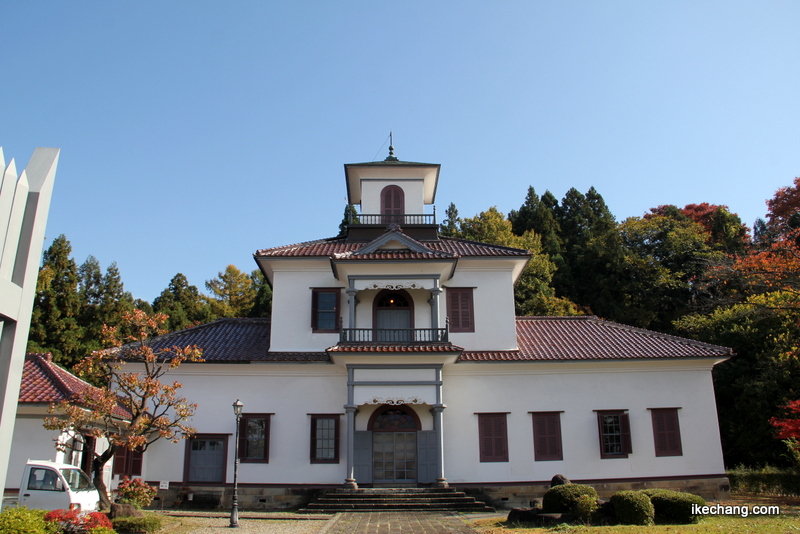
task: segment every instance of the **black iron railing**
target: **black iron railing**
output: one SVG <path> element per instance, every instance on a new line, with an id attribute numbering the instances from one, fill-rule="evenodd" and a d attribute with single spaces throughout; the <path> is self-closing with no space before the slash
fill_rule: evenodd
<path id="1" fill-rule="evenodd" d="M 435 214 L 399 214 L 395 215 L 383 214 L 365 214 L 351 215 L 349 218 L 349 224 L 388 225 L 388 224 L 413 225 L 425 224 L 427 225 L 436 224 L 436 218 Z"/>
<path id="2" fill-rule="evenodd" d="M 396 329 L 354 328 L 340 329 L 340 343 L 445 343 L 449 342 L 449 335 L 448 328 L 430 328 Z"/>

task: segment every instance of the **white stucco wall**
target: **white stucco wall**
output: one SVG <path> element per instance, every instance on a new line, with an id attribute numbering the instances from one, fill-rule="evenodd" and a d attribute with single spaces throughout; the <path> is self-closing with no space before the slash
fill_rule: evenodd
<path id="1" fill-rule="evenodd" d="M 516 348 L 516 338 L 513 290 L 513 263 L 509 261 L 482 259 L 461 259 L 453 277 L 449 278 L 450 264 L 401 263 L 376 264 L 370 263 L 354 263 L 340 268 L 340 281 L 335 278 L 328 260 L 274 261 L 271 351 L 322 351 L 338 343 L 340 337 L 335 333 L 312 333 L 311 324 L 312 288 L 332 287 L 340 289 L 341 313 L 345 326 L 349 326 L 349 301 L 345 290 L 348 285 L 347 276 L 363 278 L 373 276 L 376 282 L 389 283 L 393 280 L 399 283 L 407 282 L 415 276 L 426 282 L 425 288 L 432 287 L 432 278 L 439 277 L 446 291 L 440 295 L 439 310 L 439 326 L 444 327 L 447 314 L 446 287 L 472 287 L 475 324 L 475 333 L 451 333 L 451 342 L 468 350 L 507 350 Z M 414 328 L 429 328 L 431 324 L 430 290 L 426 289 L 408 289 L 414 304 Z M 360 290 L 357 296 L 356 328 L 368 328 L 372 326 L 374 300 L 379 290 Z"/>
<path id="2" fill-rule="evenodd" d="M 445 476 L 451 484 L 468 483 L 546 481 L 559 472 L 573 479 L 616 479 L 720 474 L 724 473 L 709 361 L 637 361 L 633 362 L 592 362 L 469 364 L 446 365 L 443 370 Z M 193 422 L 200 434 L 228 434 L 227 482 L 232 482 L 234 418 L 231 405 L 238 397 L 245 405 L 244 413 L 271 413 L 269 464 L 241 463 L 239 476 L 242 483 L 294 484 L 340 484 L 345 479 L 347 435 L 343 405 L 347 403 L 347 375 L 344 366 L 312 364 L 184 364 L 174 378 L 184 383 L 183 395 L 200 405 Z M 600 459 L 596 410 L 626 409 L 630 416 L 633 452 L 628 458 Z M 310 413 L 341 413 L 340 460 L 339 464 L 311 464 L 309 460 Z M 531 411 L 560 411 L 564 461 L 534 462 Z M 479 462 L 478 413 L 507 412 L 509 462 Z M 146 479 L 181 483 L 184 473 L 185 444 L 156 443 L 145 455 Z M 683 455 L 676 457 L 655 457 L 652 422 L 649 408 L 678 408 Z M 413 406 L 425 431 L 433 429 L 433 420 L 427 404 Z M 376 405 L 360 405 L 355 428 L 363 431 Z M 394 395 L 404 391 L 403 385 L 385 389 Z"/>
<path id="3" fill-rule="evenodd" d="M 566 362 L 550 364 L 458 364 L 444 369 L 444 400 L 448 407 L 444 413 L 446 475 L 450 483 L 546 480 L 559 473 L 575 479 L 629 478 L 686 475 L 719 474 L 724 472 L 711 376 L 707 362 L 622 362 Z M 633 453 L 627 458 L 600 459 L 599 438 L 596 410 L 627 409 L 630 417 Z M 509 462 L 479 462 L 478 415 L 482 412 L 507 412 Z M 534 462 L 532 411 L 561 411 L 563 461 Z M 656 458 L 650 408 L 678 407 L 683 456 Z"/>
<path id="4" fill-rule="evenodd" d="M 450 339 L 453 344 L 469 350 L 512 350 L 517 348 L 512 272 L 511 265 L 489 260 L 468 260 L 460 261 L 455 275 L 444 283 L 445 292 L 442 296 L 441 312 L 443 315 L 442 322 L 447 313 L 446 300 L 446 287 L 473 287 L 473 304 L 475 320 L 475 333 L 450 333 Z"/>
<path id="5" fill-rule="evenodd" d="M 347 296 L 344 292 L 344 285 L 333 277 L 329 260 L 316 260 L 275 262 L 270 350 L 275 352 L 288 351 L 323 351 L 339 342 L 339 334 L 313 334 L 311 327 L 312 295 L 311 288 L 330 287 L 341 287 L 341 301 L 345 318 L 347 313 Z"/>
<path id="6" fill-rule="evenodd" d="M 181 394 L 199 406 L 191 423 L 200 434 L 228 434 L 227 482 L 232 482 L 233 474 L 235 419 L 231 405 L 238 398 L 244 405 L 243 413 L 271 413 L 270 426 L 269 463 L 241 463 L 239 471 L 239 483 L 341 483 L 344 478 L 346 451 L 344 438 L 340 444 L 340 456 L 343 460 L 338 464 L 310 464 L 310 414 L 342 414 L 341 429 L 343 439 L 346 420 L 343 407 L 347 401 L 347 376 L 345 368 L 323 364 L 295 365 L 275 364 L 185 364 L 169 377 L 183 383 Z M 184 476 L 185 441 L 176 444 L 158 441 L 146 453 L 146 479 L 180 482 Z"/>

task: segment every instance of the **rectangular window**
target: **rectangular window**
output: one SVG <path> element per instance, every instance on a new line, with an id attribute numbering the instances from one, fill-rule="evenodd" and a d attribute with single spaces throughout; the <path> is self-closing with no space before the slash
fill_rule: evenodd
<path id="1" fill-rule="evenodd" d="M 454 288 L 448 287 L 446 291 L 447 297 L 447 314 L 449 321 L 449 326 L 450 332 L 475 332 L 473 304 L 473 288 Z"/>
<path id="2" fill-rule="evenodd" d="M 209 434 L 198 434 L 187 440 L 187 446 L 184 478 L 186 483 L 225 483 L 228 435 L 220 434 L 215 435 Z"/>
<path id="3" fill-rule="evenodd" d="M 560 412 L 531 412 L 533 425 L 534 447 L 535 461 L 558 461 L 563 460 L 562 445 L 560 423 Z"/>
<path id="4" fill-rule="evenodd" d="M 314 288 L 312 291 L 312 331 L 324 333 L 329 332 L 338 332 L 339 327 L 338 322 L 340 303 L 340 289 L 336 288 Z"/>
<path id="5" fill-rule="evenodd" d="M 133 477 L 142 475 L 143 451 L 141 448 L 130 450 L 124 447 L 120 447 L 115 451 L 112 474 L 115 475 Z"/>
<path id="6" fill-rule="evenodd" d="M 239 441 L 239 452 L 240 462 L 257 463 L 268 463 L 269 459 L 269 443 L 270 421 L 270 414 L 242 414 L 240 422 Z"/>
<path id="7" fill-rule="evenodd" d="M 678 415 L 678 408 L 661 408 L 657 409 L 651 409 L 654 436 L 655 452 L 656 457 L 671 456 L 682 456 L 682 451 Z"/>
<path id="8" fill-rule="evenodd" d="M 340 416 L 337 414 L 321 414 L 317 415 L 311 414 L 311 423 L 310 458 L 311 463 L 339 463 L 339 426 Z"/>
<path id="9" fill-rule="evenodd" d="M 630 429 L 630 425 L 628 413 L 622 410 L 615 410 L 613 411 L 597 411 L 598 419 L 601 454 L 601 458 L 627 458 L 632 452 Z"/>
<path id="10" fill-rule="evenodd" d="M 480 449 L 480 462 L 509 462 L 506 417 L 507 413 L 482 413 L 478 414 Z"/>

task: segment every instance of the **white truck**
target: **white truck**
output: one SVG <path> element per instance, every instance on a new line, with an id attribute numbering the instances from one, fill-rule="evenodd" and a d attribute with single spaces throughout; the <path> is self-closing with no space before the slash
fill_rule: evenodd
<path id="1" fill-rule="evenodd" d="M 28 460 L 25 467 L 20 484 L 18 499 L 5 501 L 3 505 L 13 505 L 26 506 L 30 508 L 49 510 L 62 509 L 72 509 L 80 511 L 93 511 L 98 509 L 99 501 L 99 493 L 86 473 L 73 465 L 57 463 L 50 461 Z"/>

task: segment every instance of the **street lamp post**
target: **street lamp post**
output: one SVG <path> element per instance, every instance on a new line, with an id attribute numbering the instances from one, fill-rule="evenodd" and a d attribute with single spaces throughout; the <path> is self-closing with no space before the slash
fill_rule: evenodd
<path id="1" fill-rule="evenodd" d="M 234 446 L 235 455 L 234 468 L 234 477 L 233 488 L 232 505 L 229 528 L 239 528 L 238 515 L 238 477 L 239 455 L 239 430 L 241 414 L 242 415 L 243 403 L 238 399 L 232 404 L 236 419 Z"/>

